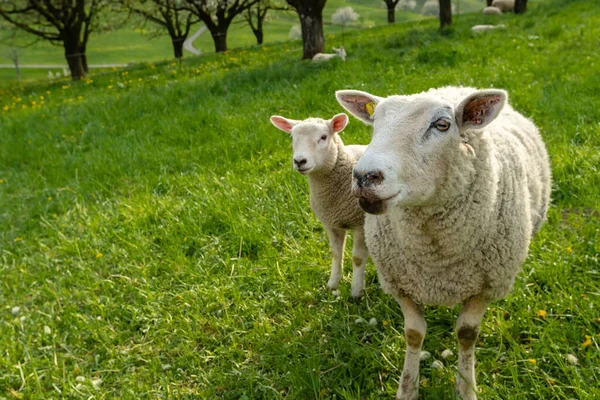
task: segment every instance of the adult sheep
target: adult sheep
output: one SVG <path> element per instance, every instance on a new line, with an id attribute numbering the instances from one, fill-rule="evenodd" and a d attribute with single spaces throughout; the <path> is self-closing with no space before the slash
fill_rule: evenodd
<path id="1" fill-rule="evenodd" d="M 366 151 L 355 167 L 352 191 L 367 214 L 365 222 L 366 241 L 383 289 L 399 302 L 405 319 L 406 356 L 396 399 L 417 399 L 419 377 L 419 356 L 426 330 L 422 306 L 463 304 L 455 327 L 459 344 L 457 394 L 464 399 L 476 399 L 476 390 L 474 349 L 483 315 L 489 303 L 508 294 L 527 254 L 530 241 L 544 221 L 549 202 L 551 183 L 549 161 L 545 146 L 535 125 L 507 104 L 507 93 L 502 90 L 481 90 L 457 87 L 445 87 L 414 95 L 382 98 L 361 91 L 343 90 L 336 93 L 338 101 L 355 116 L 373 127 L 373 137 Z"/>
<path id="2" fill-rule="evenodd" d="M 351 193 L 352 169 L 367 147 L 362 145 L 345 145 L 339 135 L 348 123 L 348 115 L 341 113 L 328 120 L 313 117 L 302 121 L 288 119 L 281 116 L 272 116 L 271 121 L 276 127 L 290 134 L 292 138 L 294 168 L 303 175 L 307 176 L 310 188 L 310 202 L 313 212 L 323 224 L 328 235 L 333 255 L 330 278 L 326 286 L 331 289 L 337 289 L 342 276 L 342 267 L 347 229 L 353 231 L 353 241 L 352 260 L 353 264 L 352 297 L 361 297 L 365 286 L 365 267 L 368 257 L 368 253 L 364 238 L 364 213 Z"/>
<path id="3" fill-rule="evenodd" d="M 500 8 L 491 6 L 489 7 L 485 7 L 482 11 L 483 14 L 488 15 L 500 15 L 502 14 L 502 10 Z"/>
<path id="4" fill-rule="evenodd" d="M 509 12 L 514 10 L 515 2 L 515 0 L 494 0 L 492 3 L 492 7 L 495 7 L 499 9 L 503 12 Z"/>

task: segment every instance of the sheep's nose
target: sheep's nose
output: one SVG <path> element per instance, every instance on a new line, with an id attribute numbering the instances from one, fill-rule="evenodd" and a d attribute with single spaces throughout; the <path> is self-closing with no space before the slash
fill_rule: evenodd
<path id="1" fill-rule="evenodd" d="M 380 184 L 383 182 L 384 178 L 382 171 L 378 170 L 368 171 L 365 173 L 361 173 L 355 170 L 354 173 L 354 177 L 356 181 L 357 186 L 361 188 Z"/>
<path id="2" fill-rule="evenodd" d="M 297 167 L 300 167 L 307 163 L 307 159 L 303 157 L 298 157 L 293 159 L 294 163 Z"/>

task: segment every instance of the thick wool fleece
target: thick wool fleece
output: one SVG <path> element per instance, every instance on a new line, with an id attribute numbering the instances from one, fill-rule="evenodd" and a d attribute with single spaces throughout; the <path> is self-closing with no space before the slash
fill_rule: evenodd
<path id="1" fill-rule="evenodd" d="M 447 173 L 439 186 L 436 205 L 421 207 L 397 207 L 382 215 L 367 214 L 365 224 L 367 246 L 377 268 L 379 279 L 384 290 L 396 297 L 406 295 L 422 305 L 454 305 L 479 294 L 490 300 L 504 297 L 510 290 L 526 256 L 531 238 L 543 222 L 548 207 L 551 187 L 548 155 L 539 133 L 533 123 L 506 105 L 499 116 L 482 130 L 471 130 L 464 133 L 465 142 L 474 150 L 475 157 L 463 152 L 449 152 L 445 166 Z M 474 89 L 448 87 L 429 91 L 456 105 Z"/>
<path id="2" fill-rule="evenodd" d="M 361 227 L 364 223 L 364 212 L 360 207 L 357 199 L 351 195 L 352 169 L 365 150 L 367 146 L 355 145 L 344 146 L 342 139 L 337 135 L 333 135 L 333 141 L 329 163 L 317 172 L 307 175 L 310 188 L 310 202 L 312 210 L 319 220 L 327 226 L 346 230 Z"/>

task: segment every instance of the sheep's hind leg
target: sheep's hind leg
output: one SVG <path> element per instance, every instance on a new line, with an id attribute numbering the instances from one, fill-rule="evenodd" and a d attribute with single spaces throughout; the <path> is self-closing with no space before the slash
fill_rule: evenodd
<path id="1" fill-rule="evenodd" d="M 422 308 L 415 303 L 409 298 L 405 296 L 397 296 L 396 299 L 400 305 L 404 316 L 404 327 L 406 343 L 406 351 L 403 369 L 398 390 L 396 396 L 396 400 L 414 400 L 418 398 L 419 378 L 419 367 L 421 347 L 426 333 L 426 322 L 424 318 Z"/>
<path id="2" fill-rule="evenodd" d="M 488 301 L 483 299 L 479 296 L 474 296 L 467 300 L 463 305 L 456 324 L 456 331 L 459 343 L 458 372 L 456 379 L 456 390 L 458 397 L 464 400 L 477 400 L 477 389 L 475 375 L 475 358 L 474 349 L 479 333 L 481 321 L 489 303 Z"/>
<path id="3" fill-rule="evenodd" d="M 330 290 L 337 289 L 342 276 L 342 267 L 346 235 L 346 230 L 341 229 L 326 227 L 332 251 L 332 257 L 331 274 L 327 286 Z"/>
<path id="4" fill-rule="evenodd" d="M 364 228 L 361 227 L 354 230 L 353 237 L 353 244 L 352 257 L 353 269 L 352 288 L 351 295 L 355 298 L 362 296 L 365 288 L 365 268 L 368 258 L 368 252 L 365 241 Z"/>

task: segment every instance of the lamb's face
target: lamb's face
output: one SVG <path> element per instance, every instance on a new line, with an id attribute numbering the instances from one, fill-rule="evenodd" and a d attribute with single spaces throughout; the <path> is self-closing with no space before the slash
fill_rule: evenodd
<path id="1" fill-rule="evenodd" d="M 326 121 L 312 121 L 308 122 L 303 122 L 295 126 L 291 131 L 292 141 L 293 155 L 292 159 L 294 168 L 303 175 L 318 171 L 326 165 L 331 157 L 332 137 L 333 133 L 330 129 Z"/>
<path id="2" fill-rule="evenodd" d="M 279 116 L 271 116 L 271 122 L 278 128 L 289 133 L 292 137 L 293 154 L 292 159 L 294 168 L 300 173 L 304 175 L 322 170 L 324 167 L 333 165 L 336 161 L 337 153 L 333 150 L 337 148 L 334 137 L 344 129 L 348 122 L 348 116 L 343 113 L 336 115 L 329 120 L 325 120 L 318 118 L 310 118 L 303 121 L 298 121 L 289 119 Z"/>
<path id="3" fill-rule="evenodd" d="M 421 94 L 409 96 L 393 96 L 385 99 L 358 91 L 338 91 L 336 95 L 341 104 L 358 118 L 373 126 L 373 137 L 364 154 L 354 168 L 352 190 L 364 211 L 380 215 L 396 205 L 405 207 L 429 205 L 435 203 L 449 169 L 459 157 L 473 157 L 473 149 L 462 141 L 460 132 L 473 128 L 480 129 L 495 119 L 506 101 L 506 92 L 499 90 L 476 91 L 464 99 L 455 109 L 451 103 L 431 94 Z"/>
<path id="4" fill-rule="evenodd" d="M 430 96 L 399 97 L 395 96 L 384 100 L 378 104 L 373 116 L 373 138 L 366 151 L 355 167 L 353 173 L 353 192 L 359 199 L 362 208 L 367 212 L 379 214 L 396 205 L 409 206 L 429 204 L 435 200 L 436 186 L 444 172 L 444 161 L 448 154 L 457 150 L 460 145 L 460 139 L 454 118 L 454 110 L 450 104 Z"/>

